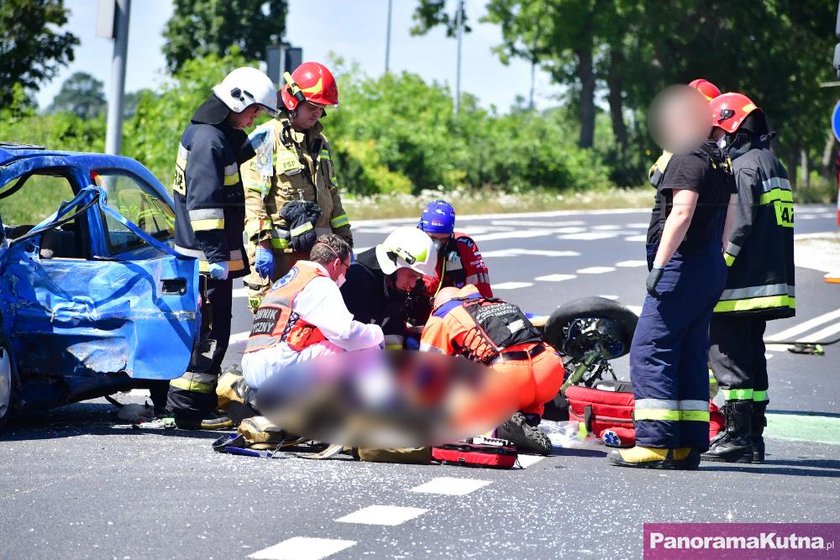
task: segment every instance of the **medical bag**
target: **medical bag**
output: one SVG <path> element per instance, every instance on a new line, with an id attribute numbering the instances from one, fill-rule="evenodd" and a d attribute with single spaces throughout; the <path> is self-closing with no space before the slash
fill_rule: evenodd
<path id="1" fill-rule="evenodd" d="M 493 438 L 476 437 L 466 441 L 436 446 L 432 448 L 432 458 L 436 461 L 443 463 L 464 466 L 509 469 L 516 465 L 518 460 L 518 454 L 515 446 L 510 442 Z"/>

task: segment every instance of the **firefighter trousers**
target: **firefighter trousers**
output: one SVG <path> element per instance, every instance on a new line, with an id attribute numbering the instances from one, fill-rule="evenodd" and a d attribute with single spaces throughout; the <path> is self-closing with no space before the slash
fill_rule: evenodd
<path id="1" fill-rule="evenodd" d="M 708 333 L 713 309 L 725 285 L 726 267 L 721 252 L 710 247 L 708 253 L 685 256 L 676 253 L 669 262 L 657 287 L 658 297 L 646 296 L 630 350 L 630 371 L 635 400 L 635 425 L 637 445 L 654 448 L 672 448 L 691 447 L 705 452 L 709 443 Z"/>
<path id="2" fill-rule="evenodd" d="M 768 402 L 768 377 L 764 338 L 766 319 L 751 317 L 734 317 L 716 313 L 711 322 L 710 333 L 710 350 L 709 361 L 716 380 L 726 400 L 752 400 L 756 402 Z"/>

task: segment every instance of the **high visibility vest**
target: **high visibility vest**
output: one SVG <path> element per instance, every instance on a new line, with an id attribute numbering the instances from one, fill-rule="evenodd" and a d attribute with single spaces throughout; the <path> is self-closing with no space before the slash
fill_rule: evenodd
<path id="1" fill-rule="evenodd" d="M 317 327 L 307 322 L 293 311 L 294 300 L 313 279 L 327 276 L 320 269 L 298 264 L 293 267 L 289 273 L 275 283 L 264 298 L 260 307 L 256 312 L 245 352 L 248 353 L 272 347 L 281 342 L 285 342 L 292 350 L 299 351 L 311 345 L 324 341 L 325 337 Z"/>

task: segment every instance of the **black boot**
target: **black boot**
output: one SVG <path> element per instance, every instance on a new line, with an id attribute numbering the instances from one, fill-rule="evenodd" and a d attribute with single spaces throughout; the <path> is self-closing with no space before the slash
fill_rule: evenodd
<path id="1" fill-rule="evenodd" d="M 539 416 L 535 422 L 532 418 L 531 422 L 522 412 L 516 412 L 509 420 L 496 429 L 496 437 L 510 441 L 516 445 L 518 451 L 526 453 L 535 453 L 541 455 L 551 455 L 553 450 L 553 446 L 548 436 L 538 428 Z"/>
<path id="2" fill-rule="evenodd" d="M 725 429 L 713 439 L 707 452 L 702 455 L 702 459 L 710 461 L 735 462 L 751 462 L 753 450 L 750 438 L 751 432 L 752 407 L 753 403 L 751 400 L 732 400 L 725 403 L 723 409 L 725 420 Z"/>
<path id="3" fill-rule="evenodd" d="M 752 463 L 763 463 L 765 459 L 765 445 L 763 437 L 763 431 L 767 424 L 766 416 L 765 414 L 768 402 L 753 402 L 750 440 L 753 448 L 752 455 Z"/>

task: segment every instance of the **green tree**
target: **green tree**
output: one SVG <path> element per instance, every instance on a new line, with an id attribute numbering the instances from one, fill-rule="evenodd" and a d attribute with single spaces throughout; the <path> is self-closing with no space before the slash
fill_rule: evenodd
<path id="1" fill-rule="evenodd" d="M 174 73 L 181 69 L 186 61 L 210 55 L 224 56 L 232 53 L 232 48 L 236 47 L 247 59 L 264 59 L 266 47 L 280 41 L 285 33 L 288 4 L 287 0 L 174 0 L 174 14 L 167 23 L 163 34 L 166 40 L 163 50 L 169 70 Z"/>
<path id="2" fill-rule="evenodd" d="M 69 32 L 61 32 L 61 27 L 67 23 L 67 11 L 62 0 L 3 0 L 0 4 L 0 108 L 10 105 L 14 98 L 14 85 L 19 84 L 28 93 L 36 91 L 41 84 L 53 78 L 60 67 L 73 60 L 73 48 L 80 43 L 78 38 Z M 29 104 L 34 104 L 28 95 Z"/>
<path id="3" fill-rule="evenodd" d="M 84 119 L 94 118 L 104 113 L 107 105 L 102 82 L 90 74 L 83 72 L 75 72 L 64 83 L 48 109 L 49 113 L 64 112 L 71 112 Z"/>

